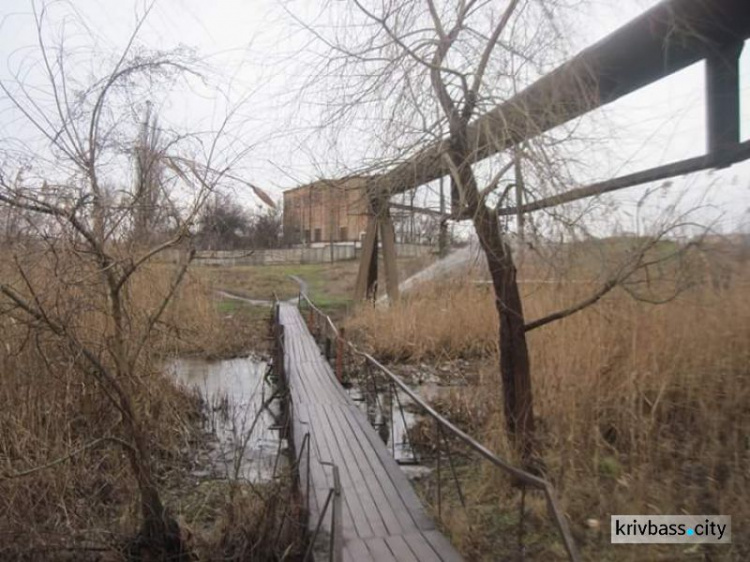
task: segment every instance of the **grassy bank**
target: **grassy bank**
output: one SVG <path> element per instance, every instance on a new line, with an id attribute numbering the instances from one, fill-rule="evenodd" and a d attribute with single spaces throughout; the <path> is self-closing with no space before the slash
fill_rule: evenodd
<path id="1" fill-rule="evenodd" d="M 736 522 L 750 519 L 750 407 L 750 278 L 745 270 L 738 270 L 730 283 L 718 287 L 702 282 L 660 307 L 635 301 L 623 292 L 615 291 L 594 307 L 530 333 L 529 345 L 541 446 L 548 476 L 556 487 L 586 559 L 603 560 L 744 560 L 750 557 L 750 534 L 740 525 L 735 525 L 732 547 L 612 547 L 608 538 L 609 515 L 626 513 L 679 514 L 731 514 Z M 433 285 L 390 309 L 362 308 L 349 322 L 350 332 L 381 357 L 409 361 L 438 362 L 459 357 L 472 359 L 471 385 L 454 389 L 436 404 L 501 456 L 514 457 L 505 435 L 497 352 L 497 320 L 490 289 L 465 280 Z M 514 535 L 519 492 L 489 467 L 475 461 L 460 468 L 470 509 L 465 515 L 456 496 L 445 498 L 443 509 L 450 534 L 469 560 L 495 560 Z M 584 283 L 558 284 L 523 284 L 527 318 L 533 319 L 570 305 L 592 288 Z M 540 500 L 530 498 L 530 560 L 564 559 Z"/>
<path id="2" fill-rule="evenodd" d="M 219 267 L 220 266 L 197 266 L 192 269 L 192 276 L 216 290 L 222 289 L 247 298 L 268 300 L 272 298 L 274 293 L 281 299 L 288 299 L 297 295 L 300 287 L 290 276 L 298 276 L 308 284 L 310 295 L 317 305 L 329 311 L 340 311 L 351 305 L 359 265 L 358 261 L 343 261 L 330 264 L 315 264 Z M 398 259 L 399 277 L 403 280 L 433 261 L 434 256 L 425 256 L 420 258 L 402 258 Z"/>

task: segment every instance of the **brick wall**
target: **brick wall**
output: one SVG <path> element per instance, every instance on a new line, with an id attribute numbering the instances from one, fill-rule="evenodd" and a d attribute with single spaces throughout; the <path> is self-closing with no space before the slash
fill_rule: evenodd
<path id="1" fill-rule="evenodd" d="M 351 178 L 346 180 L 322 180 L 284 192 L 283 220 L 284 238 L 288 244 L 300 243 L 357 241 L 366 228 L 367 220 L 366 178 Z"/>

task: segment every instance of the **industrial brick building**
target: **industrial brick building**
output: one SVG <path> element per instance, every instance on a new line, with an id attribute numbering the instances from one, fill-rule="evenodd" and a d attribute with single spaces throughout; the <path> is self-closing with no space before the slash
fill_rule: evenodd
<path id="1" fill-rule="evenodd" d="M 359 241 L 367 226 L 368 204 L 366 194 L 367 177 L 353 177 L 342 180 L 322 180 L 285 191 L 283 199 L 283 222 L 284 238 L 288 245 Z"/>

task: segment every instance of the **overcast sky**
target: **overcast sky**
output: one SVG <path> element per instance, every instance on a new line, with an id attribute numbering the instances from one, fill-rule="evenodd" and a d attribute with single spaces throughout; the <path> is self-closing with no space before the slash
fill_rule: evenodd
<path id="1" fill-rule="evenodd" d="M 295 97 L 296 75 L 300 70 L 297 54 L 307 41 L 280 7 L 281 0 L 157 0 L 138 39 L 138 43 L 154 49 L 171 49 L 182 45 L 195 49 L 203 58 L 214 77 L 220 75 L 224 93 L 232 104 L 248 96 L 240 112 L 236 134 L 253 147 L 237 166 L 238 172 L 279 198 L 282 190 L 320 175 L 338 173 L 332 163 L 321 161 L 311 164 L 315 143 L 308 126 L 314 121 L 314 108 L 299 109 L 306 100 Z M 609 146 L 592 149 L 591 164 L 580 181 L 586 182 L 701 154 L 705 151 L 705 122 L 703 64 L 698 64 L 615 102 L 604 110 L 609 128 L 618 132 Z M 715 207 L 707 220 L 721 216 L 726 230 L 748 221 L 750 202 L 750 164 L 746 163 L 714 174 L 703 174 L 674 182 L 677 191 L 683 184 L 691 185 L 690 193 Z M 75 10 L 85 19 L 101 51 L 115 51 L 124 45 L 145 5 L 141 0 L 73 0 L 63 4 L 64 10 Z M 36 41 L 29 0 L 1 0 L 0 5 L 0 79 L 7 80 L 11 69 L 20 67 Z M 649 0 L 604 0 L 583 3 L 577 14 L 578 30 L 571 40 L 573 53 L 617 28 L 656 2 Z M 159 108 L 173 120 L 188 122 L 197 127 L 208 127 L 222 117 L 227 100 L 194 86 L 188 94 L 171 98 L 168 106 Z M 741 59 L 742 101 L 750 94 L 750 53 L 745 50 Z M 314 1 L 296 0 L 287 3 L 295 10 L 313 18 L 320 5 Z M 0 135 L 18 135 L 17 125 L 4 111 L 0 115 Z M 750 129 L 750 103 L 742 103 L 742 138 L 747 140 Z M 636 190 L 617 196 L 625 207 L 638 200 L 643 190 Z M 98 61 L 93 60 L 87 72 L 96 73 Z M 240 195 L 246 202 L 255 204 L 251 194 Z M 69 30 L 56 21 L 58 34 Z M 93 41 L 89 36 L 81 44 Z"/>

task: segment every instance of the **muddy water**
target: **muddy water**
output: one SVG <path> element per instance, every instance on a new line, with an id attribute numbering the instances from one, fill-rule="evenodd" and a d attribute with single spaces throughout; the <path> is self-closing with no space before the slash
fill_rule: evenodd
<path id="1" fill-rule="evenodd" d="M 268 366 L 266 362 L 252 357 L 212 361 L 191 358 L 175 360 L 171 365 L 171 370 L 176 378 L 185 385 L 196 388 L 205 400 L 207 411 L 206 429 L 214 436 L 210 441 L 209 461 L 215 477 L 263 482 L 273 477 L 275 467 L 281 467 L 285 459 L 279 453 L 285 449 L 286 443 L 279 439 L 279 431 L 275 429 L 278 413 L 278 400 L 269 401 L 274 391 L 273 385 L 265 377 Z"/>
<path id="2" fill-rule="evenodd" d="M 395 460 L 401 464 L 411 464 L 418 461 L 410 445 L 408 430 L 420 419 L 409 398 L 400 392 L 398 398 L 391 392 L 381 389 L 373 390 L 369 385 L 365 387 L 355 383 L 348 391 L 350 396 L 367 416 L 368 420 L 378 433 L 391 452 Z"/>
<path id="3" fill-rule="evenodd" d="M 420 453 L 413 448 L 409 437 L 418 422 L 432 422 L 424 410 L 402 391 L 389 390 L 387 382 L 383 380 L 375 384 L 365 375 L 359 373 L 351 378 L 351 385 L 347 391 L 350 397 L 354 400 L 376 430 L 396 461 L 400 464 L 402 470 L 411 480 L 418 480 L 432 472 L 432 452 L 425 453 L 431 458 L 423 458 L 424 450 Z M 429 403 L 452 392 L 455 387 L 438 384 L 437 380 L 426 375 L 427 380 L 418 384 L 410 384 L 411 389 L 423 400 Z"/>
<path id="4" fill-rule="evenodd" d="M 418 422 L 427 419 L 422 409 L 416 404 L 403 391 L 388 390 L 388 385 L 382 383 L 375 387 L 364 377 L 353 379 L 353 384 L 348 390 L 349 395 L 358 405 L 376 430 L 396 461 L 410 479 L 417 480 L 430 473 L 432 469 L 423 464 L 424 459 L 414 450 L 409 436 L 412 429 Z M 428 400 L 437 396 L 448 389 L 433 383 L 426 383 L 411 388 L 424 399 Z"/>

